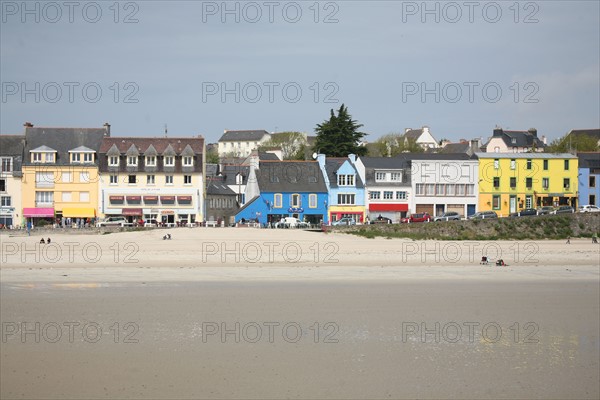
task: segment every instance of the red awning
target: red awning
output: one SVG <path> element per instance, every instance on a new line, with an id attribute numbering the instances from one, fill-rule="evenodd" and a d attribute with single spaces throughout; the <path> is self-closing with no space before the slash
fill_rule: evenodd
<path id="1" fill-rule="evenodd" d="M 122 215 L 127 216 L 139 216 L 143 215 L 143 210 L 140 208 L 123 208 L 122 211 Z"/>
<path id="2" fill-rule="evenodd" d="M 192 196 L 177 196 L 178 203 L 179 202 L 191 202 L 192 200 Z"/>
<path id="3" fill-rule="evenodd" d="M 174 202 L 175 200 L 175 196 L 160 196 L 161 203 L 162 202 Z"/>
<path id="4" fill-rule="evenodd" d="M 140 202 L 141 200 L 141 196 L 126 196 L 127 201 L 130 202 Z"/>
<path id="5" fill-rule="evenodd" d="M 369 211 L 383 211 L 381 212 L 388 211 L 408 211 L 408 204 L 395 204 L 392 203 L 388 204 L 370 204 L 369 207 Z"/>
<path id="6" fill-rule="evenodd" d="M 54 208 L 24 208 L 23 211 L 23 216 L 26 217 L 54 217 Z"/>
<path id="7" fill-rule="evenodd" d="M 157 202 L 158 200 L 158 196 L 143 196 L 144 202 Z"/>
<path id="8" fill-rule="evenodd" d="M 109 196 L 110 203 L 111 202 L 123 202 L 124 200 L 124 196 Z"/>

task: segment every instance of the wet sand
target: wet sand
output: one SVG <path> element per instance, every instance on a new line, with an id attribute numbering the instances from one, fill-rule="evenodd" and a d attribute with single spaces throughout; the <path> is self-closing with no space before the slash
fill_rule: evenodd
<path id="1" fill-rule="evenodd" d="M 481 266 L 477 252 L 472 263 L 465 249 L 459 260 L 451 264 L 448 243 L 358 238 L 341 234 L 283 231 L 256 231 L 250 239 L 243 229 L 174 229 L 172 242 L 159 240 L 164 231 L 89 236 L 57 235 L 52 241 L 66 248 L 69 241 L 76 241 L 80 248 L 96 242 L 104 255 L 114 255 L 111 245 L 138 244 L 137 263 L 127 263 L 121 258 L 91 262 L 92 254 L 73 254 L 73 261 L 51 263 L 51 253 L 23 261 L 7 243 L 33 245 L 35 238 L 3 238 L 0 295 L 2 325 L 0 398 L 509 398 L 600 398 L 600 313 L 599 248 L 579 239 L 568 247 L 560 242 L 497 243 L 510 267 Z M 252 263 L 250 253 L 240 250 L 251 241 L 265 248 L 298 244 L 305 257 L 295 262 L 292 253 L 277 253 Z M 322 252 L 328 243 L 337 249 L 337 263 L 327 263 Z M 233 250 L 240 243 L 239 263 L 232 252 L 222 260 L 223 250 Z M 536 251 L 534 263 L 514 250 Z M 224 243 L 230 247 L 209 248 L 201 243 Z M 447 252 L 435 260 L 436 243 Z M 319 258 L 314 258 L 315 242 L 320 246 Z M 479 250 L 489 243 L 479 242 Z"/>

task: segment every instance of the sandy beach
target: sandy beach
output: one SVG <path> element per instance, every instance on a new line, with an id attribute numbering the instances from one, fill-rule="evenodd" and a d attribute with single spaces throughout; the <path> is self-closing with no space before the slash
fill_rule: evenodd
<path id="1" fill-rule="evenodd" d="M 564 241 L 500 242 L 417 241 L 385 238 L 367 239 L 345 234 L 286 230 L 183 228 L 97 235 L 51 234 L 52 244 L 40 245 L 37 231 L 30 237 L 1 234 L 0 309 L 2 317 L 1 398 L 438 398 L 599 398 L 600 319 L 600 247 L 585 239 L 572 239 L 568 246 Z M 481 255 L 506 261 L 507 267 L 480 265 Z M 173 240 L 161 239 L 168 232 Z"/>

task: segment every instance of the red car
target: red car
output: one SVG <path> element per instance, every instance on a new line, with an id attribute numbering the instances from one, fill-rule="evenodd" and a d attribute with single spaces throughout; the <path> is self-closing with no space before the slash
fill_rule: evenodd
<path id="1" fill-rule="evenodd" d="M 411 214 L 409 217 L 401 219 L 401 223 L 406 223 L 425 222 L 429 222 L 432 220 L 431 216 L 427 213 L 417 213 L 415 214 Z"/>

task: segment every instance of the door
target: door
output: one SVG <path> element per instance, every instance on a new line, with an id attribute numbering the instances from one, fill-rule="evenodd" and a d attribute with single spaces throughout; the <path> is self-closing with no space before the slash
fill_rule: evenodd
<path id="1" fill-rule="evenodd" d="M 476 205 L 474 204 L 468 204 L 467 207 L 467 216 L 471 216 L 471 215 L 475 214 L 476 210 Z"/>
<path id="2" fill-rule="evenodd" d="M 417 204 L 415 213 L 428 213 L 429 215 L 433 215 L 433 211 L 434 207 L 433 204 Z"/>
<path id="3" fill-rule="evenodd" d="M 445 211 L 445 205 L 441 204 L 437 204 L 435 207 L 436 211 L 435 210 L 436 214 L 435 215 L 437 216 L 442 215 Z"/>
<path id="4" fill-rule="evenodd" d="M 516 196 L 512 195 L 510 197 L 510 203 L 509 212 L 511 213 L 515 213 L 517 210 L 517 203 Z"/>

